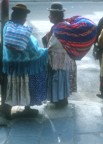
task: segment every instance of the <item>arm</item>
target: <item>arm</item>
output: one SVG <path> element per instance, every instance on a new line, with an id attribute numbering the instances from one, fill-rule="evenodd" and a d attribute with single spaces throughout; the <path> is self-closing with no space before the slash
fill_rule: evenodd
<path id="1" fill-rule="evenodd" d="M 98 37 L 98 44 L 102 49 L 103 45 L 103 30 L 102 28 L 100 35 Z"/>
<path id="2" fill-rule="evenodd" d="M 51 36 L 51 31 L 47 33 L 42 39 L 43 46 L 46 47 L 48 46 L 48 43 Z"/>

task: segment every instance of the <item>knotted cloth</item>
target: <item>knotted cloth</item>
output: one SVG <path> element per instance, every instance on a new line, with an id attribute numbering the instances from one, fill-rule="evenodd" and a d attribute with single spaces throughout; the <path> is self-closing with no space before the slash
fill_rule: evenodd
<path id="1" fill-rule="evenodd" d="M 27 47 L 27 45 L 29 41 L 30 37 L 32 33 L 32 27 L 28 26 L 20 25 L 22 24 L 17 24 L 12 21 L 8 21 L 6 24 L 5 39 L 5 44 L 7 47 L 8 48 L 16 50 L 21 51 L 25 50 Z"/>
<path id="2" fill-rule="evenodd" d="M 68 52 L 70 56 L 76 60 L 79 60 L 83 58 L 87 53 L 90 49 L 96 38 L 96 26 L 94 22 L 87 18 L 80 16 L 73 16 L 73 17 L 65 19 L 65 21 L 63 22 L 61 22 L 56 25 L 52 28 L 53 32 L 58 39 L 61 43 L 66 51 Z"/>

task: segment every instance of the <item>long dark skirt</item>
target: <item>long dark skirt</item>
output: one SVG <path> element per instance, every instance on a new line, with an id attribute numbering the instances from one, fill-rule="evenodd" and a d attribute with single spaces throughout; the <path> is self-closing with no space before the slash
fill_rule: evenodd
<path id="1" fill-rule="evenodd" d="M 43 101 L 45 101 L 47 98 L 47 72 L 43 71 L 43 72 L 38 74 L 32 75 L 29 76 L 29 83 L 30 97 L 30 104 L 31 106 L 36 105 L 41 105 Z"/>

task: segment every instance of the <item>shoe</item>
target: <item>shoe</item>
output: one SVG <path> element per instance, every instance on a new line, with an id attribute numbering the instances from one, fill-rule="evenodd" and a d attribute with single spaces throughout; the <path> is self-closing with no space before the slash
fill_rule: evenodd
<path id="1" fill-rule="evenodd" d="M 19 111 L 15 113 L 12 114 L 12 118 L 32 118 L 36 117 L 39 113 L 40 112 L 36 109 L 24 109 L 23 111 Z"/>
<path id="2" fill-rule="evenodd" d="M 103 94 L 97 94 L 98 97 L 103 99 Z"/>
<path id="3" fill-rule="evenodd" d="M 11 115 L 11 111 L 12 107 L 10 105 L 4 104 L 2 105 L 1 106 L 1 111 L 2 115 L 5 119 L 10 120 L 12 119 Z"/>
<path id="4" fill-rule="evenodd" d="M 40 112 L 36 109 L 26 108 L 24 110 L 24 115 L 27 115 L 29 117 L 36 117 L 39 113 Z"/>
<path id="5" fill-rule="evenodd" d="M 18 111 L 14 113 L 12 113 L 12 119 L 18 118 L 22 118 L 25 117 L 24 112 L 22 111 Z"/>
<path id="6" fill-rule="evenodd" d="M 68 105 L 68 100 L 66 99 L 62 99 L 64 100 L 59 100 L 59 101 L 54 103 L 56 108 L 62 108 Z"/>
<path id="7" fill-rule="evenodd" d="M 3 117 L 8 120 L 12 120 L 12 118 L 11 113 L 5 113 L 7 114 L 3 114 Z"/>

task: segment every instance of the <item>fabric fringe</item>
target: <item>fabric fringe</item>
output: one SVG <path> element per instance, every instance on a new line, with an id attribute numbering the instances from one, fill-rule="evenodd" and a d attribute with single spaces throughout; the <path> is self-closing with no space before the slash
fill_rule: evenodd
<path id="1" fill-rule="evenodd" d="M 40 73 L 45 70 L 46 72 L 47 70 L 48 56 L 47 52 L 46 54 L 45 52 L 45 56 L 43 56 L 40 58 L 36 60 L 27 61 L 23 62 L 22 61 L 20 62 L 21 61 L 12 62 L 4 61 L 3 64 L 3 73 L 9 74 L 12 75 L 12 74 L 15 75 L 23 75 L 27 74 L 32 75 Z"/>

